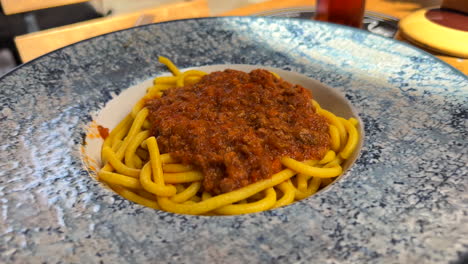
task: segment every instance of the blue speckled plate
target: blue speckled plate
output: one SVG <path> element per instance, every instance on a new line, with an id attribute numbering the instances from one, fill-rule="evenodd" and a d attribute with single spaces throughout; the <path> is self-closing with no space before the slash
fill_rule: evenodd
<path id="1" fill-rule="evenodd" d="M 358 30 L 311 21 L 270 18 L 227 17 L 177 21 L 140 27 L 102 36 L 67 47 L 30 62 L 0 78 L 0 262 L 29 263 L 291 263 L 445 263 L 462 259 L 468 250 L 467 129 L 468 79 L 461 73 L 428 54 L 406 45 Z M 176 215 L 142 207 L 117 196 L 88 175 L 81 162 L 80 153 L 85 123 L 114 96 L 131 86 L 167 70 L 155 61 L 158 55 L 170 56 L 181 68 L 217 64 L 256 64 L 294 71 L 314 78 L 339 90 L 353 103 L 365 124 L 366 140 L 361 157 L 348 174 L 326 191 L 288 207 L 256 214 L 228 217 L 204 217 Z"/>

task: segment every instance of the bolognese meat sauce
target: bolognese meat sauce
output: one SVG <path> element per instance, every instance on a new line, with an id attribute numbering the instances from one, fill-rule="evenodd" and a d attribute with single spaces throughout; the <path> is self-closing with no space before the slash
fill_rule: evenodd
<path id="1" fill-rule="evenodd" d="M 282 169 L 280 157 L 290 157 L 298 160 L 321 159 L 329 148 L 330 143 L 327 120 L 316 113 L 311 101 L 311 93 L 303 87 L 278 79 L 266 70 L 257 69 L 249 73 L 233 70 L 227 70 L 206 75 L 196 84 L 167 90 L 161 98 L 148 101 L 146 105 L 150 112 L 149 118 L 152 125 L 151 132 L 157 139 L 161 153 L 168 153 L 185 164 L 193 165 L 204 173 L 203 189 L 209 193 L 216 194 L 228 192 L 269 177 Z"/>

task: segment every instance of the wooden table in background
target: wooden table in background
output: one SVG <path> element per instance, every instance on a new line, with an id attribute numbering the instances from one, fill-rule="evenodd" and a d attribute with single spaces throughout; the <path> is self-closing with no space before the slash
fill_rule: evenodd
<path id="1" fill-rule="evenodd" d="M 36 10 L 48 8 L 65 5 L 78 3 L 82 2 L 86 2 L 89 0 L 46 0 L 48 1 L 40 0 L 0 0 L 0 3 L 4 13 L 7 15 L 19 13 Z"/>
<path id="2" fill-rule="evenodd" d="M 395 17 L 400 19 L 413 12 L 421 8 L 432 6 L 438 6 L 443 0 L 414 0 L 410 2 L 383 0 L 366 0 L 366 10 L 376 12 Z M 296 7 L 314 7 L 316 0 L 272 0 L 270 1 L 264 2 L 247 6 L 227 12 L 221 15 L 228 16 L 246 16 L 256 14 L 267 11 L 278 9 Z M 467 75 L 468 75 L 468 59 L 463 59 L 430 52 L 440 59 L 451 65 Z M 398 40 L 404 41 L 398 34 L 397 36 Z"/>
<path id="3" fill-rule="evenodd" d="M 112 32 L 129 28 L 136 26 L 142 18 L 150 21 L 145 21 L 145 23 L 154 23 L 172 20 L 210 16 L 207 0 L 191 0 L 142 10 L 124 14 L 94 19 L 72 24 L 35 32 L 15 37 L 15 43 L 21 58 L 23 62 L 27 62 L 47 53 L 74 43 L 97 36 Z"/>
<path id="4" fill-rule="evenodd" d="M 121 29 L 132 27 L 141 15 L 151 15 L 155 17 L 154 22 L 158 22 L 186 18 L 208 16 L 209 12 L 207 2 L 207 0 L 192 0 L 192 1 L 169 5 L 113 17 L 101 18 L 65 26 L 19 36 L 15 38 L 15 43 L 24 62 L 28 61 L 46 53 L 81 40 Z M 400 19 L 414 11 L 424 7 L 440 5 L 442 0 L 404 0 L 366 0 L 366 10 L 372 11 L 392 16 Z M 243 16 L 254 15 L 262 12 L 285 8 L 296 7 L 315 7 L 315 0 L 271 0 L 266 2 L 250 5 L 224 13 L 223 16 Z M 461 59 L 434 53 L 432 54 L 468 75 L 468 59 Z M 3 2 L 11 2 L 12 0 L 0 0 Z M 80 0 L 61 0 L 62 1 L 82 1 Z M 14 0 L 16 1 L 27 1 L 25 0 Z M 56 2 L 60 0 L 54 0 Z"/>

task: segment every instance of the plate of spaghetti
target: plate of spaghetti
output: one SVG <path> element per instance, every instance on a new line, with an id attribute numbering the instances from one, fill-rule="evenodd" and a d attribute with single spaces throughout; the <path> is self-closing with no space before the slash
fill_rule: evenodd
<path id="1" fill-rule="evenodd" d="M 0 263 L 48 262 L 134 263 L 260 263 L 414 263 L 463 262 L 468 253 L 467 168 L 467 122 L 468 77 L 434 57 L 407 45 L 359 30 L 319 22 L 290 19 L 250 17 L 226 17 L 182 20 L 143 26 L 98 37 L 63 48 L 23 65 L 0 77 L 1 150 L 0 155 Z"/>
<path id="2" fill-rule="evenodd" d="M 194 215 L 234 215 L 252 213 L 278 208 L 306 198 L 325 188 L 344 172 L 356 158 L 362 143 L 362 128 L 359 124 L 358 116 L 347 101 L 333 90 L 303 76 L 278 69 L 259 69 L 252 65 L 215 65 L 180 71 L 168 58 L 160 56 L 159 60 L 172 72 L 172 76 L 161 76 L 142 84 L 130 88 L 108 103 L 97 117 L 89 125 L 83 149 L 83 157 L 94 176 L 123 197 L 145 206 L 170 212 Z M 347 116 L 347 120 L 322 108 L 315 98 Z M 142 94 L 141 90 L 145 90 L 144 95 L 135 102 L 131 108 L 125 109 L 132 97 Z M 295 80 L 294 85 L 286 80 Z"/>

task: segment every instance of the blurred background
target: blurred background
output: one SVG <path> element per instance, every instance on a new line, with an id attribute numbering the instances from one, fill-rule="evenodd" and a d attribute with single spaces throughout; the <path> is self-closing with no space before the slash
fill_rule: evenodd
<path id="1" fill-rule="evenodd" d="M 46 1 L 32 0 L 0 0 L 1 11 L 0 16 L 0 76 L 20 64 L 55 49 L 86 38 L 133 26 L 175 19 L 224 15 L 229 15 L 231 10 L 241 9 L 247 6 L 269 1 L 271 6 L 275 6 L 275 0 L 88 0 L 50 0 Z M 421 7 L 432 6 L 440 4 L 442 0 L 383 0 L 381 1 L 403 6 L 409 2 L 413 3 L 410 8 L 415 10 Z M 288 0 L 287 2 L 297 6 L 305 1 Z M 315 2 L 310 0 L 311 8 Z M 114 18 L 113 22 L 105 18 Z"/>

